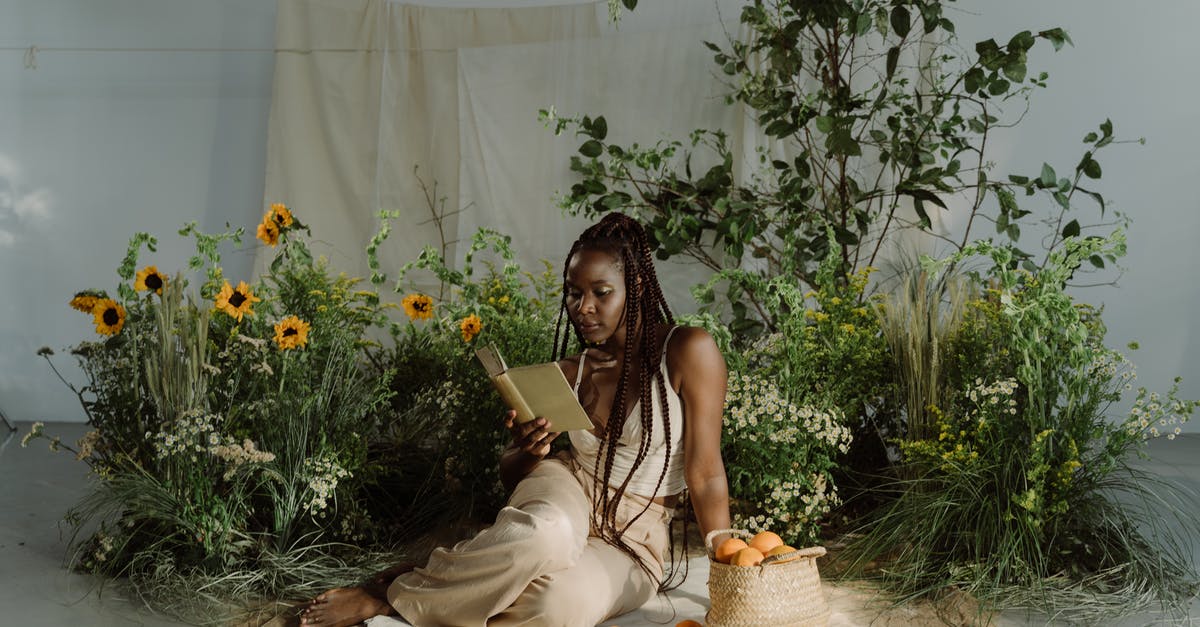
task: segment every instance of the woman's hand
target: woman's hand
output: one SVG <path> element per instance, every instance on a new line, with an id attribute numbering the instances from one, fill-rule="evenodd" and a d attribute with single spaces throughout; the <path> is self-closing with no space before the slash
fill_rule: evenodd
<path id="1" fill-rule="evenodd" d="M 501 456 L 499 469 L 501 481 L 509 491 L 513 490 L 518 482 L 531 472 L 534 466 L 550 452 L 550 444 L 560 434 L 549 431 L 550 423 L 544 418 L 538 418 L 525 423 L 517 423 L 515 411 L 509 410 L 504 417 L 504 423 L 512 435 L 513 440 Z"/>
<path id="2" fill-rule="evenodd" d="M 560 434 L 550 431 L 551 424 L 546 418 L 540 417 L 525 423 L 517 423 L 515 410 L 510 410 L 505 414 L 504 423 L 512 435 L 514 445 L 528 455 L 540 460 L 550 453 L 552 441 Z"/>

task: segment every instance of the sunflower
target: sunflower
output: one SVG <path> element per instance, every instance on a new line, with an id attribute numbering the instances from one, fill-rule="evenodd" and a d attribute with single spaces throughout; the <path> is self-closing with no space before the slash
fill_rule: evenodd
<path id="1" fill-rule="evenodd" d="M 290 210 L 282 203 L 273 203 L 270 210 L 267 215 L 281 230 L 292 226 L 293 222 L 293 216 Z"/>
<path id="2" fill-rule="evenodd" d="M 91 314 L 96 304 L 99 300 L 107 297 L 105 293 L 99 291 L 89 290 L 85 290 L 76 293 L 69 303 L 72 308 L 84 313 Z"/>
<path id="3" fill-rule="evenodd" d="M 277 245 L 280 233 L 278 225 L 271 219 L 270 214 L 264 217 L 264 221 L 257 226 L 256 237 L 265 243 L 273 247 Z"/>
<path id="4" fill-rule="evenodd" d="M 483 324 L 480 318 L 476 314 L 471 314 L 460 321 L 460 328 L 462 336 L 464 342 L 469 342 L 477 335 L 481 332 Z"/>
<path id="5" fill-rule="evenodd" d="M 151 291 L 159 295 L 161 295 L 167 283 L 167 277 L 159 272 L 155 266 L 147 266 L 138 272 L 135 279 L 134 288 L 138 291 Z"/>
<path id="6" fill-rule="evenodd" d="M 96 301 L 92 312 L 97 333 L 104 335 L 115 335 L 121 331 L 126 319 L 126 313 L 125 308 L 114 300 L 109 298 L 101 298 Z"/>
<path id="7" fill-rule="evenodd" d="M 227 280 L 216 298 L 216 305 L 217 309 L 236 319 L 240 323 L 244 315 L 253 315 L 252 304 L 261 300 L 252 293 L 249 287 L 244 281 L 239 283 L 235 290 Z"/>
<path id="8" fill-rule="evenodd" d="M 426 295 L 417 293 L 406 296 L 402 301 L 402 305 L 410 319 L 428 319 L 432 317 L 432 299 Z"/>
<path id="9" fill-rule="evenodd" d="M 282 320 L 274 325 L 275 334 L 273 338 L 280 349 L 285 350 L 306 346 L 310 324 L 293 315 Z"/>

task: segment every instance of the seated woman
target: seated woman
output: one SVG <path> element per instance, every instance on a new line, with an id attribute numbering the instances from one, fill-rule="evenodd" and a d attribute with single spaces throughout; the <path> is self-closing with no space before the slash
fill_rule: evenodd
<path id="1" fill-rule="evenodd" d="M 569 431 L 570 449 L 552 456 L 553 415 L 517 425 L 511 410 L 504 420 L 514 439 L 500 459 L 501 478 L 513 493 L 491 527 L 449 549 L 435 548 L 426 565 L 384 580 L 387 589 L 343 588 L 321 594 L 301 613 L 304 625 L 354 625 L 376 615 L 397 615 L 415 625 L 591 625 L 641 607 L 662 586 L 671 512 L 686 486 L 702 533 L 729 527 L 728 487 L 719 445 L 727 376 L 724 360 L 711 336 L 703 329 L 675 326 L 652 264 L 650 248 L 641 225 L 621 213 L 611 213 L 583 233 L 573 246 L 564 266 L 564 293 L 555 342 L 560 366 L 594 424 L 592 431 Z M 562 331 L 564 310 L 583 351 L 567 358 L 568 334 Z"/>

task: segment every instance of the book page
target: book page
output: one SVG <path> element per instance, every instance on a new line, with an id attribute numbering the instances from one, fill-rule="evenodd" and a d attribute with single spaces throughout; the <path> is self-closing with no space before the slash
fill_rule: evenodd
<path id="1" fill-rule="evenodd" d="M 554 431 L 564 431 L 594 428 L 591 420 L 583 409 L 561 370 L 556 363 L 544 363 L 534 365 L 509 368 L 504 374 L 518 391 L 533 415 L 529 418 L 543 417 L 550 421 Z"/>

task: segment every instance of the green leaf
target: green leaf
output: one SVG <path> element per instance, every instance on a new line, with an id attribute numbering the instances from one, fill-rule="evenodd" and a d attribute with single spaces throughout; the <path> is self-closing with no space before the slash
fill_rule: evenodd
<path id="1" fill-rule="evenodd" d="M 1057 182 L 1057 177 L 1053 168 L 1047 163 L 1043 163 L 1040 179 L 1039 178 L 1040 184 L 1044 187 L 1055 187 Z"/>
<path id="2" fill-rule="evenodd" d="M 829 134 L 826 144 L 831 154 L 850 156 L 859 156 L 862 154 L 860 145 L 852 136 L 849 129 L 841 128 Z"/>
<path id="3" fill-rule="evenodd" d="M 968 121 L 968 126 L 970 130 L 976 133 L 981 134 L 985 133 L 987 129 L 985 125 L 976 118 L 970 118 Z"/>
<path id="4" fill-rule="evenodd" d="M 1055 50 L 1057 51 L 1061 49 L 1064 43 L 1068 43 L 1073 44 L 1068 34 L 1062 28 L 1055 28 L 1039 32 L 1038 36 L 1048 39 L 1052 44 Z"/>
<path id="5" fill-rule="evenodd" d="M 860 13 L 855 20 L 855 32 L 857 36 L 861 36 L 866 35 L 869 31 L 873 22 L 872 17 L 869 13 Z"/>
<path id="6" fill-rule="evenodd" d="M 998 96 L 1007 92 L 1011 85 L 1009 81 L 997 77 L 990 81 L 988 85 L 988 92 L 994 96 Z"/>
<path id="7" fill-rule="evenodd" d="M 920 220 L 920 228 L 932 228 L 934 225 L 934 221 L 930 220 L 928 211 L 925 211 L 925 203 L 921 202 L 919 198 L 913 198 L 912 204 L 912 208 L 917 210 L 917 216 Z"/>
<path id="8" fill-rule="evenodd" d="M 626 9 L 632 11 L 636 8 L 638 0 L 622 0 L 622 3 Z"/>
<path id="9" fill-rule="evenodd" d="M 1027 185 L 1030 179 L 1027 177 L 1019 175 L 1008 175 L 1008 179 L 1012 182 L 1018 185 Z"/>
<path id="10" fill-rule="evenodd" d="M 851 231 L 835 224 L 834 228 L 835 234 L 835 241 L 840 244 L 848 246 L 852 246 L 858 244 L 859 240 L 858 236 Z"/>
<path id="11" fill-rule="evenodd" d="M 890 16 L 890 23 L 896 34 L 902 38 L 906 36 L 910 30 L 911 26 L 911 19 L 909 11 L 902 5 L 897 5 L 892 10 Z"/>
<path id="12" fill-rule="evenodd" d="M 1013 214 L 1014 218 L 1018 217 L 1019 207 L 1016 202 L 1014 194 L 1008 189 L 1002 186 L 997 186 L 993 189 L 996 193 L 1001 210 L 1003 214 Z"/>
<path id="13" fill-rule="evenodd" d="M 1035 38 L 1030 31 L 1026 30 L 1019 33 L 1013 36 L 1008 43 L 1009 51 L 1018 50 L 1022 51 L 1027 50 L 1033 46 L 1035 42 Z"/>
<path id="14" fill-rule="evenodd" d="M 1100 164 L 1095 160 L 1089 154 L 1082 165 L 1082 170 L 1085 175 L 1092 179 L 1099 179 L 1102 175 L 1102 170 Z"/>
<path id="15" fill-rule="evenodd" d="M 1022 82 L 1025 78 L 1027 71 L 1026 64 L 1022 61 L 1014 61 L 1005 65 L 1003 69 L 1004 74 L 1012 81 L 1018 83 Z"/>
<path id="16" fill-rule="evenodd" d="M 975 66 L 964 75 L 964 87 L 968 93 L 973 93 L 977 92 L 984 81 L 985 77 L 983 70 Z"/>
<path id="17" fill-rule="evenodd" d="M 1102 195 L 1098 193 L 1076 185 L 1076 190 L 1084 193 L 1092 197 L 1100 206 L 1101 216 L 1105 214 L 1106 204 Z"/>
<path id="18" fill-rule="evenodd" d="M 1095 267 L 1102 270 L 1105 266 L 1105 264 L 1102 257 L 1098 255 L 1091 255 L 1088 260 Z"/>
<path id="19" fill-rule="evenodd" d="M 585 142 L 579 147 L 578 152 L 587 157 L 591 158 L 595 158 L 599 156 L 603 153 L 603 145 L 598 141 L 593 139 Z"/>
<path id="20" fill-rule="evenodd" d="M 1107 119 L 1099 126 L 1105 138 L 1111 137 L 1113 134 L 1113 128 L 1112 124 L 1111 119 Z"/>
<path id="21" fill-rule="evenodd" d="M 1062 231 L 1063 238 L 1076 237 L 1081 233 L 1081 228 L 1077 220 L 1073 220 L 1065 226 Z"/>
<path id="22" fill-rule="evenodd" d="M 893 46 L 888 50 L 886 64 L 886 79 L 891 80 L 897 67 L 900 52 L 900 48 L 897 46 Z"/>
<path id="23" fill-rule="evenodd" d="M 834 127 L 834 123 L 832 118 L 828 116 L 817 116 L 815 119 L 815 125 L 818 130 L 824 133 L 828 133 L 832 131 Z"/>
<path id="24" fill-rule="evenodd" d="M 591 136 L 595 139 L 600 140 L 604 140 L 607 135 L 607 124 L 605 119 L 602 115 L 593 120 Z"/>
<path id="25" fill-rule="evenodd" d="M 1056 202 L 1064 209 L 1070 209 L 1070 205 L 1069 200 L 1066 194 L 1061 191 L 1055 191 L 1052 195 Z"/>
<path id="26" fill-rule="evenodd" d="M 1082 141 L 1085 143 L 1094 143 L 1098 139 L 1098 135 L 1094 132 L 1089 132 Z"/>
<path id="27" fill-rule="evenodd" d="M 980 63 L 989 70 L 995 70 L 1001 55 L 1000 49 L 994 38 L 976 43 L 976 51 L 980 58 Z"/>

